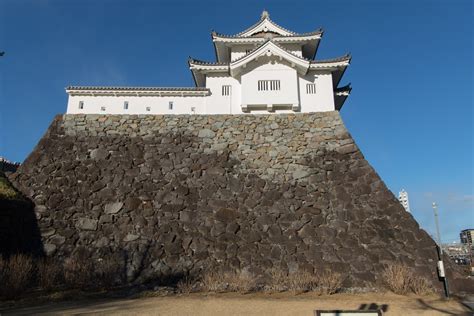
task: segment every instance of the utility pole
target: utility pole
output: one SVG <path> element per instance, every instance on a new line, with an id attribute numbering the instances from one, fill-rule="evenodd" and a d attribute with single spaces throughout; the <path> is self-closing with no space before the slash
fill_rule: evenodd
<path id="1" fill-rule="evenodd" d="M 434 213 L 436 228 L 437 232 L 438 248 L 437 246 L 438 254 L 438 273 L 439 277 L 443 280 L 444 289 L 445 293 L 445 297 L 448 298 L 450 297 L 449 292 L 448 280 L 445 274 L 443 259 L 443 253 L 441 237 L 439 226 L 438 214 L 437 205 L 434 201 L 432 205 Z"/>

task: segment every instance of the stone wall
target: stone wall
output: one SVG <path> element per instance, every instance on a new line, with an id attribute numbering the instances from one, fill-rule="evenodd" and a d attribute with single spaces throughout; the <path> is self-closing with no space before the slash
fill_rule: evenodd
<path id="1" fill-rule="evenodd" d="M 197 274 L 201 271 L 215 267 L 243 270 L 264 277 L 272 269 L 322 271 L 329 268 L 345 274 L 347 287 L 377 282 L 386 263 L 400 262 L 415 269 L 432 280 L 436 280 L 435 262 L 437 258 L 434 242 L 404 209 L 364 158 L 344 126 L 338 112 L 280 115 L 159 116 L 125 116 L 69 115 L 56 117 L 45 136 L 11 180 L 33 201 L 46 254 L 62 257 L 69 256 L 79 249 L 87 249 L 92 260 L 99 260 L 111 254 L 124 253 L 129 280 L 185 273 Z"/>

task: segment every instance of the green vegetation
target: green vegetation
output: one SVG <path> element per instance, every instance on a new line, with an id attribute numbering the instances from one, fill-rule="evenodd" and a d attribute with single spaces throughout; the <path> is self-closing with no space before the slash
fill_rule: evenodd
<path id="1" fill-rule="evenodd" d="M 0 200 L 13 200 L 22 199 L 22 197 L 20 193 L 14 189 L 10 182 L 7 180 L 3 173 L 0 173 Z"/>

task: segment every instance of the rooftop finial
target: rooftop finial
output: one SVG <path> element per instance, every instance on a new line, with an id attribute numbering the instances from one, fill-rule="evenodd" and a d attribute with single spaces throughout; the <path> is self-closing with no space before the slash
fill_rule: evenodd
<path id="1" fill-rule="evenodd" d="M 261 20 L 269 18 L 269 15 L 268 11 L 264 10 L 263 11 L 261 15 L 261 19 L 263 19 Z"/>

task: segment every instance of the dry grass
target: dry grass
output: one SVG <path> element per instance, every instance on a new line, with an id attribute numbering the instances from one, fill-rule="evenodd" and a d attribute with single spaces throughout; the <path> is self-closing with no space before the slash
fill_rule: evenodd
<path id="1" fill-rule="evenodd" d="M 228 285 L 228 290 L 232 292 L 245 293 L 252 292 L 250 291 L 255 290 L 257 284 L 255 278 L 251 274 L 238 271 L 236 272 L 231 272 L 224 274 L 224 279 Z"/>
<path id="2" fill-rule="evenodd" d="M 433 293 L 433 288 L 431 282 L 424 278 L 416 275 L 407 267 L 401 264 L 393 264 L 386 267 L 383 273 L 384 281 L 387 287 L 393 292 L 397 294 L 407 295 L 411 291 L 416 294 L 429 294 Z"/>
<path id="3" fill-rule="evenodd" d="M 279 269 L 275 269 L 270 272 L 271 277 L 270 281 L 266 288 L 269 292 L 282 292 L 288 290 L 296 294 L 311 291 L 317 292 L 321 295 L 329 295 L 337 293 L 342 288 L 343 277 L 341 274 L 334 272 L 328 270 L 319 275 L 304 271 L 300 271 L 289 274 Z"/>
<path id="4" fill-rule="evenodd" d="M 1 291 L 3 296 L 10 298 L 14 298 L 19 296 L 25 292 L 32 285 L 34 276 L 34 267 L 32 259 L 26 255 L 18 254 L 9 258 L 9 260 L 1 260 L 0 267 L 1 271 L 0 276 L 2 282 Z"/>
<path id="5" fill-rule="evenodd" d="M 318 280 L 317 276 L 309 272 L 305 271 L 300 271 L 289 274 L 287 279 L 288 289 L 294 293 L 301 293 L 315 290 L 317 288 Z"/>
<path id="6" fill-rule="evenodd" d="M 118 258 L 114 257 L 108 257 L 95 262 L 94 266 L 92 271 L 94 275 L 92 282 L 94 282 L 103 287 L 107 288 L 116 285 L 122 281 L 121 277 L 123 274 L 123 268 L 122 264 Z"/>
<path id="7" fill-rule="evenodd" d="M 47 258 L 40 260 L 37 264 L 37 277 L 39 286 L 43 289 L 49 291 L 55 289 L 61 285 L 63 281 L 63 269 L 62 265 L 52 259 Z"/>
<path id="8" fill-rule="evenodd" d="M 280 269 L 272 269 L 270 272 L 270 281 L 267 285 L 266 287 L 267 291 L 272 292 L 282 292 L 286 290 L 288 290 L 288 274 L 282 270 Z"/>
<path id="9" fill-rule="evenodd" d="M 89 287 L 91 283 L 95 281 L 93 277 L 94 277 L 94 273 L 93 266 L 90 260 L 79 257 L 68 258 L 64 262 L 64 279 L 66 284 L 71 287 L 76 288 L 82 288 Z"/>
<path id="10" fill-rule="evenodd" d="M 427 280 L 427 279 L 417 276 L 412 276 L 410 284 L 410 288 L 415 294 L 420 295 L 429 295 L 435 293 L 432 283 Z"/>
<path id="11" fill-rule="evenodd" d="M 232 292 L 247 293 L 255 289 L 257 284 L 254 277 L 250 274 L 239 271 L 235 272 L 208 272 L 203 275 L 201 282 L 201 289 L 208 292 L 223 292 L 228 291 Z"/>
<path id="12" fill-rule="evenodd" d="M 327 270 L 317 277 L 317 282 L 318 286 L 317 287 L 317 291 L 322 295 L 329 295 L 334 294 L 340 291 L 344 280 L 342 274 L 328 270 Z"/>
<path id="13" fill-rule="evenodd" d="M 0 175 L 0 199 L 17 199 L 21 197 L 21 196 L 13 187 L 6 178 Z"/>
<path id="14" fill-rule="evenodd" d="M 226 288 L 226 284 L 224 284 L 224 275 L 223 273 L 215 272 L 206 272 L 202 277 L 201 283 L 201 287 L 203 291 L 210 292 L 220 292 L 225 290 Z"/>
<path id="15" fill-rule="evenodd" d="M 408 293 L 410 289 L 409 283 L 412 275 L 410 270 L 406 266 L 399 264 L 393 264 L 387 266 L 384 270 L 383 275 L 384 281 L 388 288 L 393 292 L 397 294 L 403 294 L 403 295 Z"/>
<path id="16" fill-rule="evenodd" d="M 177 288 L 179 292 L 184 294 L 188 294 L 194 291 L 196 283 L 197 282 L 193 279 L 188 277 L 186 277 L 182 279 L 177 283 Z"/>

